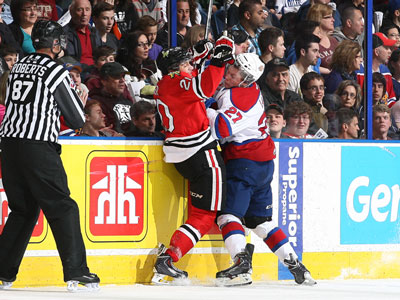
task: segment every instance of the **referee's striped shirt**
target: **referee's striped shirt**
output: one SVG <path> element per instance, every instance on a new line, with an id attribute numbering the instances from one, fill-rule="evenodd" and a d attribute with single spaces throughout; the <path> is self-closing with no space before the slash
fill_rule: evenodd
<path id="1" fill-rule="evenodd" d="M 68 71 L 58 64 L 46 54 L 34 53 L 23 58 L 14 65 L 9 76 L 5 102 L 6 110 L 4 118 L 0 128 L 0 136 L 53 142 L 57 142 L 60 126 L 60 113 L 64 116 L 67 126 L 73 129 L 82 127 L 84 123 L 83 104 L 75 90 L 75 85 L 69 75 Z"/>

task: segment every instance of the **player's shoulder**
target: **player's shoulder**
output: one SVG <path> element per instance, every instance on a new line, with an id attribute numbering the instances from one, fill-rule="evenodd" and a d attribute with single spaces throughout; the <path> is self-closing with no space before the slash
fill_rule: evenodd
<path id="1" fill-rule="evenodd" d="M 245 112 L 249 111 L 253 106 L 257 103 L 260 96 L 260 90 L 257 84 L 255 83 L 254 83 L 248 87 L 237 87 L 230 89 L 230 95 L 232 104 L 239 109 Z"/>

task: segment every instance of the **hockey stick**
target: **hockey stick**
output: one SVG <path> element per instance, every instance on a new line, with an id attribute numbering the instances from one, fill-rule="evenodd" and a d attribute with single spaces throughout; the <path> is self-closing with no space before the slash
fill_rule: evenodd
<path id="1" fill-rule="evenodd" d="M 209 0 L 209 4 L 208 8 L 207 19 L 206 25 L 205 36 L 204 38 L 207 40 L 208 39 L 209 29 L 210 25 L 211 27 L 211 17 L 213 4 L 213 0 Z"/>
<path id="2" fill-rule="evenodd" d="M 221 33 L 225 36 L 228 36 L 228 6 L 227 4 L 228 0 L 224 0 L 224 26 L 223 33 Z"/>

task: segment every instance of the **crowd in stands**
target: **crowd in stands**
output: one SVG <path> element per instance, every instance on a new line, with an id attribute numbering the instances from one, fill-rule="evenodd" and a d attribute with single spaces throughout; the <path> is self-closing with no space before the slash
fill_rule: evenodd
<path id="1" fill-rule="evenodd" d="M 262 93 L 271 135 L 275 138 L 327 138 L 356 139 L 365 138 L 364 122 L 365 100 L 363 93 L 364 73 L 364 0 L 306 0 L 294 1 L 272 0 L 236 0 L 227 2 L 227 24 L 229 32 L 235 43 L 236 54 L 247 52 L 257 53 L 265 64 L 264 73 L 257 83 Z M 0 70 L 3 74 L 0 80 L 0 120 L 4 111 L 4 100 L 8 72 L 24 55 L 35 52 L 31 37 L 32 28 L 38 19 L 56 20 L 63 26 L 67 41 L 65 52 L 58 60 L 70 73 L 82 100 L 86 104 L 85 113 L 87 124 L 77 133 L 62 125 L 61 134 L 89 136 L 134 136 L 163 137 L 162 131 L 153 96 L 158 81 L 161 77 L 156 61 L 161 50 L 168 47 L 168 0 L 0 0 L 1 11 L 0 26 Z M 373 77 L 373 139 L 400 139 L 400 0 L 375 1 L 374 14 L 382 18 L 374 18 L 372 59 Z M 205 37 L 208 0 L 177 0 L 177 45 L 192 51 L 204 39 L 214 41 L 221 35 L 225 25 L 224 1 L 217 0 L 213 1 L 210 34 Z"/>

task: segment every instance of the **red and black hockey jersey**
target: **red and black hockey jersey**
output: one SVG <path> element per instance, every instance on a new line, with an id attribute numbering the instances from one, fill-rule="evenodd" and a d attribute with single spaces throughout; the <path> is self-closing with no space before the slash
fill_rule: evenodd
<path id="1" fill-rule="evenodd" d="M 165 161 L 172 163 L 181 162 L 189 158 L 204 146 L 215 140 L 211 134 L 205 106 L 203 100 L 211 97 L 214 93 L 223 77 L 224 72 L 224 68 L 211 65 L 200 74 L 194 77 L 188 74 L 179 72 L 172 72 L 162 78 L 158 83 L 154 97 L 157 103 L 157 108 L 160 115 L 165 132 L 166 138 L 163 149 L 165 154 Z"/>

